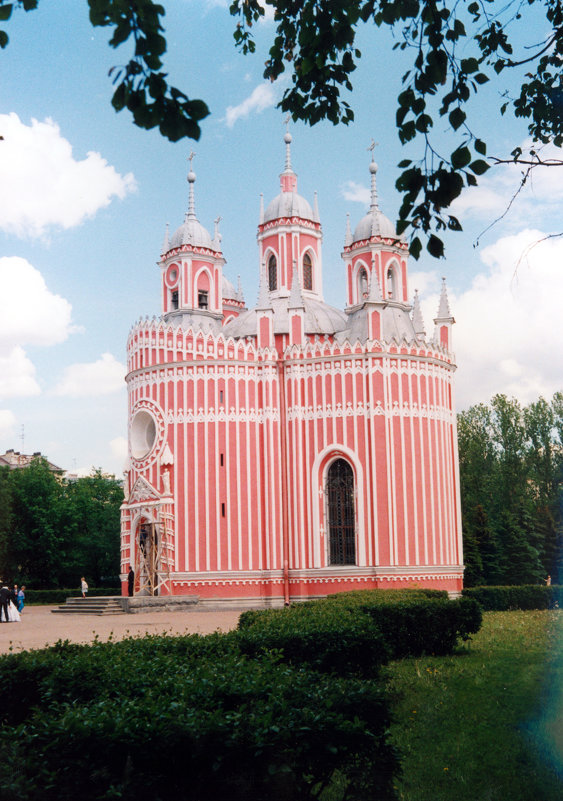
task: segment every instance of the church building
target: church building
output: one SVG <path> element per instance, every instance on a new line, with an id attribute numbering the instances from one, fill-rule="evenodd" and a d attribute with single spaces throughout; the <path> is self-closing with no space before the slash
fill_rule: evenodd
<path id="1" fill-rule="evenodd" d="M 141 320 L 132 327 L 127 343 L 129 440 L 129 459 L 122 510 L 122 576 L 126 594 L 128 565 L 134 566 L 136 594 L 198 595 L 201 599 L 275 605 L 351 589 L 421 587 L 460 591 L 463 567 L 452 341 L 452 318 L 444 282 L 432 333 L 426 332 L 417 292 L 412 300 L 408 285 L 408 245 L 379 207 L 376 184 L 377 165 L 371 161 L 371 204 L 353 230 L 348 223 L 343 246 L 343 309 L 334 308 L 323 301 L 322 231 L 316 197 L 312 205 L 299 194 L 291 159 L 291 134 L 285 133 L 285 163 L 277 196 L 260 209 L 257 237 L 259 256 L 257 304 L 247 309 L 242 293 L 222 273 L 225 263 L 217 222 L 212 236 L 196 218 L 195 175 L 190 167 L 188 212 L 179 228 L 165 239 L 160 257 L 161 315 Z"/>

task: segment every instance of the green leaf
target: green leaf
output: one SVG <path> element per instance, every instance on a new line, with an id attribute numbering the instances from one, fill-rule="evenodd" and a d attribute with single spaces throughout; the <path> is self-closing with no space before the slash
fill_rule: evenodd
<path id="1" fill-rule="evenodd" d="M 414 237 L 411 242 L 409 248 L 410 255 L 417 261 L 419 259 L 422 248 L 422 243 L 418 237 Z"/>
<path id="2" fill-rule="evenodd" d="M 5 48 L 9 41 L 9 38 L 5 31 L 0 31 L 0 48 Z"/>
<path id="3" fill-rule="evenodd" d="M 0 21 L 2 22 L 6 21 L 10 19 L 13 8 L 13 4 L 5 4 L 0 6 Z"/>
<path id="4" fill-rule="evenodd" d="M 487 147 L 485 142 L 479 139 L 476 139 L 474 145 L 475 150 L 482 155 L 486 155 L 486 153 Z"/>
<path id="5" fill-rule="evenodd" d="M 430 254 L 431 255 L 436 258 L 440 258 L 444 256 L 444 243 L 440 238 L 433 234 L 430 235 L 427 245 L 427 249 Z"/>
<path id="6" fill-rule="evenodd" d="M 460 169 L 468 165 L 471 159 L 471 154 L 467 146 L 459 146 L 451 155 L 451 163 L 454 169 Z"/>
<path id="7" fill-rule="evenodd" d="M 479 67 L 479 63 L 475 57 L 469 57 L 471 58 L 461 60 L 460 65 L 462 71 L 467 74 L 470 74 L 478 71 Z"/>
<path id="8" fill-rule="evenodd" d="M 491 166 L 485 161 L 480 159 L 473 162 L 469 165 L 469 169 L 470 169 L 477 175 L 481 175 L 487 171 Z"/>
<path id="9" fill-rule="evenodd" d="M 466 118 L 465 112 L 461 108 L 457 107 L 450 112 L 448 118 L 450 123 L 453 129 L 456 130 L 463 124 Z"/>

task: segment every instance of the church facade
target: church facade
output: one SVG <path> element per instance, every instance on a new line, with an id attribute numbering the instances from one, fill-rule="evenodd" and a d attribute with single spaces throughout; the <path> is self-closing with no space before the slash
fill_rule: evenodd
<path id="1" fill-rule="evenodd" d="M 462 588 L 463 566 L 452 342 L 452 319 L 444 281 L 432 335 L 426 334 L 417 292 L 411 304 L 408 286 L 408 246 L 379 208 L 376 184 L 377 165 L 371 161 L 371 207 L 353 231 L 348 223 L 342 255 L 346 292 L 343 311 L 323 302 L 321 228 L 317 205 L 300 196 L 291 160 L 291 134 L 285 134 L 285 164 L 278 194 L 260 213 L 257 236 L 260 266 L 258 304 L 248 310 L 241 292 L 223 276 L 224 259 L 217 224 L 213 236 L 199 223 L 195 209 L 195 173 L 189 171 L 189 207 L 183 223 L 163 244 L 160 261 L 162 314 L 134 324 L 128 339 L 129 460 L 122 511 L 122 578 L 132 564 L 136 575 L 136 593 L 187 595 L 224 601 L 277 604 L 352 589 L 424 586 L 457 592 Z"/>

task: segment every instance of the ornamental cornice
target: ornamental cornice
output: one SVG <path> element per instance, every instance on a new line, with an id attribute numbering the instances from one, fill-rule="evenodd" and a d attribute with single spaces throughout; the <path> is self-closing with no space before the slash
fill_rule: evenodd
<path id="1" fill-rule="evenodd" d="M 455 419 L 455 413 L 444 407 L 405 402 L 401 404 L 397 401 L 386 404 L 379 401 L 372 404 L 360 402 L 354 404 L 350 402 L 343 404 L 339 403 L 313 406 L 292 406 L 287 409 L 287 420 L 292 421 L 309 421 L 347 417 L 365 417 L 372 418 L 381 416 L 390 417 L 410 417 L 422 420 L 431 420 L 452 423 Z"/>
<path id="2" fill-rule="evenodd" d="M 403 253 L 408 251 L 408 243 L 392 237 L 383 237 L 376 235 L 372 236 L 372 237 L 357 241 L 349 245 L 345 245 L 343 249 L 343 254 L 353 254 L 357 251 L 374 245 L 380 245 L 391 248 L 399 253 Z"/>
<path id="3" fill-rule="evenodd" d="M 321 229 L 321 225 L 320 223 L 305 219 L 299 216 L 293 216 L 291 217 L 282 217 L 263 223 L 259 224 L 258 229 L 259 235 L 274 228 L 285 227 L 293 227 L 295 226 L 304 227 L 320 233 Z"/>
<path id="4" fill-rule="evenodd" d="M 167 261 L 176 257 L 181 254 L 189 254 L 202 255 L 218 259 L 224 262 L 224 259 L 221 251 L 216 251 L 210 248 L 195 246 L 188 244 L 184 244 L 171 249 L 165 254 L 164 253 L 162 261 Z"/>
<path id="5" fill-rule="evenodd" d="M 206 409 L 201 407 L 196 410 L 192 409 L 169 411 L 166 417 L 167 423 L 171 424 L 176 423 L 180 424 L 234 422 L 241 423 L 263 423 L 267 421 L 279 422 L 280 418 L 279 411 L 276 407 L 266 407 L 262 409 L 248 409 L 231 407 L 227 409 L 220 407 L 217 411 L 213 407 Z"/>

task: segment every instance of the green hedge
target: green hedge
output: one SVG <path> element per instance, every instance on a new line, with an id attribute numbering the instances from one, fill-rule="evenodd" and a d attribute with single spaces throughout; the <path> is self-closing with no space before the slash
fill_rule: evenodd
<path id="1" fill-rule="evenodd" d="M 281 663 L 275 654 L 252 659 L 237 652 L 237 632 L 230 635 L 192 636 L 181 638 L 147 638 L 86 646 L 59 643 L 51 649 L 0 656 L 0 706 L 3 728 L 0 740 L 0 783 L 3 801 L 73 801 L 78 796 L 85 801 L 167 801 L 171 798 L 201 801 L 228 797 L 232 801 L 297 801 L 318 798 L 322 789 L 336 780 L 350 800 L 373 798 L 389 801 L 396 798 L 392 783 L 398 768 L 397 756 L 386 740 L 390 720 L 384 695 L 376 683 L 324 675 Z"/>
<path id="2" fill-rule="evenodd" d="M 282 652 L 285 661 L 328 673 L 332 672 L 341 676 L 358 676 L 373 678 L 378 674 L 380 666 L 388 661 L 389 650 L 380 631 L 366 615 L 351 615 L 348 610 L 313 602 L 281 610 L 252 611 L 244 613 L 239 620 L 238 642 L 243 653 L 253 656 L 273 651 Z"/>
<path id="3" fill-rule="evenodd" d="M 25 590 L 25 601 L 26 605 L 50 605 L 63 604 L 68 597 L 81 597 L 81 592 L 80 588 L 66 589 L 61 589 L 40 590 L 28 589 Z M 89 588 L 87 595 L 88 597 L 109 596 L 121 596 L 121 587 L 115 587 L 113 588 Z"/>
<path id="4" fill-rule="evenodd" d="M 322 662 L 324 671 L 333 659 L 335 671 L 341 671 L 345 663 L 347 650 L 351 652 L 350 671 L 369 676 L 369 660 L 375 660 L 374 665 L 381 665 L 387 656 L 394 659 L 425 654 L 443 655 L 451 653 L 460 639 L 465 640 L 478 631 L 482 622 L 482 609 L 475 600 L 468 598 L 449 600 L 446 593 L 427 591 L 379 591 L 375 590 L 336 594 L 326 599 L 301 604 L 286 610 L 249 611 L 242 614 L 239 620 L 239 629 L 242 633 L 257 631 L 256 638 L 262 650 L 275 649 L 291 650 L 291 661 L 302 661 L 318 668 L 313 662 Z M 319 638 L 316 646 L 316 634 L 323 627 L 327 628 Z M 369 657 L 362 657 L 361 648 L 370 650 Z M 372 626 L 363 627 L 365 619 L 370 619 Z M 348 636 L 355 638 L 353 644 L 347 640 Z M 330 625 L 335 626 L 331 636 Z"/>
<path id="5" fill-rule="evenodd" d="M 563 605 L 563 585 L 522 585 L 520 586 L 484 586 L 467 588 L 462 591 L 463 597 L 475 599 L 485 611 L 527 610 L 552 608 Z"/>

